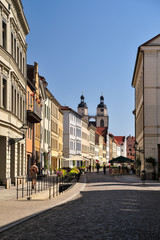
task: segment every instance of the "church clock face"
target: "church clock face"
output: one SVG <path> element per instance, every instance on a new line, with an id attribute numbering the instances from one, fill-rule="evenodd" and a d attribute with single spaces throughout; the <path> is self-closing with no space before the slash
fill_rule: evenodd
<path id="1" fill-rule="evenodd" d="M 104 110 L 105 109 L 101 108 L 100 111 L 103 112 Z"/>

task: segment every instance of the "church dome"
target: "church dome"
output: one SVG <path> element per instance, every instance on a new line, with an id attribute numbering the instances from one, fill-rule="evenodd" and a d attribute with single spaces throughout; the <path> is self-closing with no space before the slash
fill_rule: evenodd
<path id="1" fill-rule="evenodd" d="M 105 108 L 106 109 L 107 108 L 105 104 L 104 103 L 104 99 L 103 95 L 101 95 L 100 100 L 100 104 L 97 105 L 97 108 Z"/>
<path id="2" fill-rule="evenodd" d="M 78 104 L 78 108 L 88 108 L 86 103 L 84 102 L 84 98 L 83 93 L 80 98 L 81 100 L 80 104 Z"/>

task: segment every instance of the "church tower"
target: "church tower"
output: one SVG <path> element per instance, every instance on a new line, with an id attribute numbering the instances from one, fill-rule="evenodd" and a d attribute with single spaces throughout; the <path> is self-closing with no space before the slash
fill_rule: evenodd
<path id="1" fill-rule="evenodd" d="M 104 103 L 104 99 L 103 95 L 101 95 L 100 100 L 100 105 L 99 103 L 97 107 L 96 122 L 96 127 L 107 127 L 108 129 L 108 117 L 109 119 L 107 112 L 107 108 L 105 104 Z"/>
<path id="2" fill-rule="evenodd" d="M 84 101 L 84 98 L 83 93 L 80 98 L 81 100 L 80 105 L 79 103 L 77 110 L 78 108 L 78 113 L 86 119 L 88 120 L 88 109 L 87 105 Z"/>

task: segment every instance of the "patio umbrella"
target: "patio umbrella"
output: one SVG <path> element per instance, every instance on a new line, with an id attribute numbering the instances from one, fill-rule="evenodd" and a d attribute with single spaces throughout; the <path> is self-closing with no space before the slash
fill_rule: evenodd
<path id="1" fill-rule="evenodd" d="M 118 157 L 109 161 L 109 163 L 133 163 L 134 161 L 128 158 L 121 156 Z"/>

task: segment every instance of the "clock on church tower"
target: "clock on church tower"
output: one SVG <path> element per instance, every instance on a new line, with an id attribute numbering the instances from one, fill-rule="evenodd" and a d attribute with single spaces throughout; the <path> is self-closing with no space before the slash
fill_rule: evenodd
<path id="1" fill-rule="evenodd" d="M 101 95 L 100 100 L 100 105 L 99 103 L 97 107 L 96 122 L 96 127 L 108 127 L 108 119 L 107 108 L 105 104 L 104 103 L 104 99 L 103 95 Z"/>

